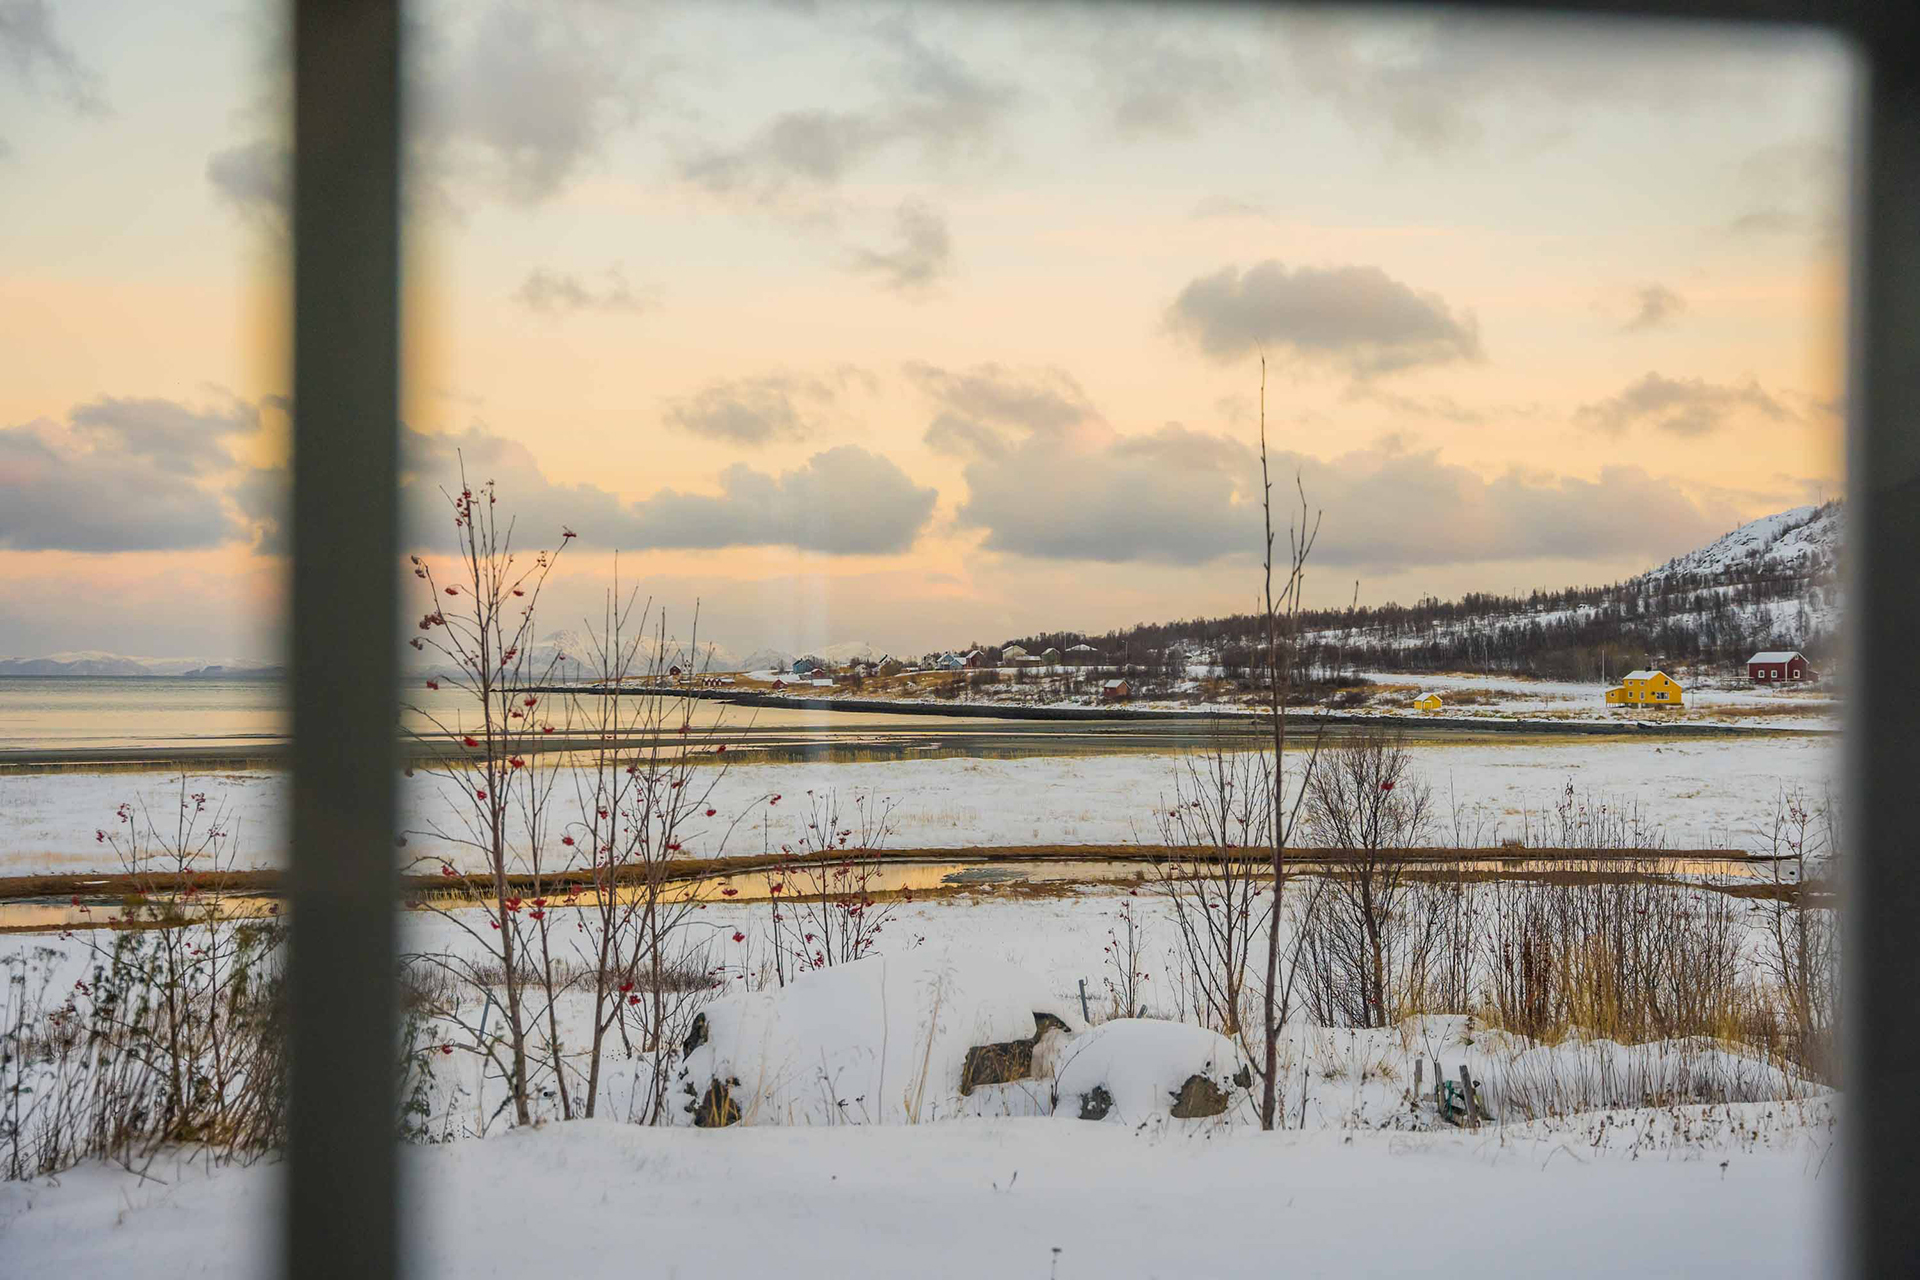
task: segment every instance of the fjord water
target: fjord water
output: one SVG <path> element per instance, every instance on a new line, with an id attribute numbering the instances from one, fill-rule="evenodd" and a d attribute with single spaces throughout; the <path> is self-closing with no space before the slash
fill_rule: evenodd
<path id="1" fill-rule="evenodd" d="M 282 740 L 290 729 L 285 684 L 273 679 L 144 677 L 26 676 L 0 678 L 0 752 L 151 749 L 260 744 Z M 695 726 L 704 728 L 719 719 L 731 728 L 779 731 L 866 732 L 890 730 L 927 734 L 943 727 L 976 733 L 1008 724 L 990 719 L 778 708 L 744 709 L 717 702 L 697 702 L 690 707 Z M 413 688 L 404 691 L 404 700 L 419 711 L 402 714 L 402 725 L 427 729 L 426 716 L 454 729 L 470 728 L 476 716 L 470 698 L 456 690 Z M 572 720 L 583 724 L 589 717 L 576 706 Z M 556 712 L 555 721 L 568 721 L 567 714 Z"/>

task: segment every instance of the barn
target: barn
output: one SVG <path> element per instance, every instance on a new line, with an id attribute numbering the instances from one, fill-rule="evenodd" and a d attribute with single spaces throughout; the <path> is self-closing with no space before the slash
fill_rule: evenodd
<path id="1" fill-rule="evenodd" d="M 1125 678 L 1117 678 L 1104 681 L 1101 687 L 1101 696 L 1103 701 L 1123 701 L 1129 699 L 1131 695 L 1130 683 Z"/>
<path id="2" fill-rule="evenodd" d="M 1812 680 L 1817 677 L 1803 655 L 1797 651 L 1761 651 L 1748 658 L 1747 673 L 1751 682 L 1768 684 Z"/>

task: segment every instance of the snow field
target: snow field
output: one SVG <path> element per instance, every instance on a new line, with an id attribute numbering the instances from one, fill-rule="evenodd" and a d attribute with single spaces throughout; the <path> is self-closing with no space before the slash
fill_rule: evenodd
<path id="1" fill-rule="evenodd" d="M 808 789 L 892 799 L 896 804 L 890 848 L 929 848 L 1048 844 L 1119 844 L 1158 838 L 1152 815 L 1172 789 L 1177 754 L 1139 753 L 1117 755 L 734 765 L 713 791 L 716 817 L 685 833 L 690 856 L 759 853 L 764 839 L 772 847 L 798 842 Z M 1570 781 L 1582 795 L 1613 804 L 1637 804 L 1664 828 L 1670 846 L 1755 848 L 1783 789 L 1821 793 L 1838 767 L 1838 740 L 1814 736 L 1686 741 L 1543 741 L 1411 745 L 1416 773 L 1434 787 L 1444 826 L 1455 807 L 1491 842 L 1523 835 L 1529 818 L 1550 812 Z M 111 851 L 93 838 L 123 800 L 146 804 L 164 821 L 178 803 L 178 777 L 145 773 L 52 773 L 0 777 L 0 874 L 116 871 Z M 258 772 L 192 776 L 188 785 L 228 804 L 241 866 L 273 867 L 283 863 L 284 774 Z M 444 784 L 422 775 L 403 781 L 402 814 L 410 827 L 457 824 L 460 812 L 444 796 Z M 402 856 L 445 859 L 461 870 L 479 869 L 467 851 L 415 834 Z M 784 797 L 777 809 L 763 805 L 773 793 Z M 726 826 L 745 816 L 723 845 Z"/>

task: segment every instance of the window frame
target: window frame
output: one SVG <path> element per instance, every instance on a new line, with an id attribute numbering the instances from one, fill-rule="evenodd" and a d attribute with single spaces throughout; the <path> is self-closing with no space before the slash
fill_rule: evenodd
<path id="1" fill-rule="evenodd" d="M 282 1242 L 286 1275 L 388 1278 L 401 1274 L 394 1116 L 395 813 L 397 654 L 401 41 L 400 0 L 293 0 L 294 168 L 292 219 L 294 447 L 289 651 L 293 736 L 290 804 L 290 1124 Z M 1487 11 L 1800 24 L 1836 31 L 1857 54 L 1860 79 L 1852 170 L 1847 387 L 1850 671 L 1876 694 L 1846 706 L 1846 792 L 1854 852 L 1847 860 L 1847 1167 L 1834 1199 L 1845 1225 L 1834 1235 L 1852 1275 L 1920 1274 L 1920 1225 L 1904 1204 L 1908 1156 L 1920 1132 L 1920 959 L 1904 942 L 1920 914 L 1920 880 L 1891 855 L 1904 846 L 1905 781 L 1920 763 L 1920 678 L 1904 652 L 1920 625 L 1920 598 L 1905 576 L 1920 530 L 1920 262 L 1920 7 L 1863 0 L 1479 0 Z"/>

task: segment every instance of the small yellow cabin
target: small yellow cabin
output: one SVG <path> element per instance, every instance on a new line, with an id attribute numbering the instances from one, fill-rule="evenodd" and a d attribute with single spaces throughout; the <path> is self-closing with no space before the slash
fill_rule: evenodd
<path id="1" fill-rule="evenodd" d="M 1441 710 L 1443 704 L 1439 693 L 1428 692 L 1416 697 L 1412 704 L 1415 709 L 1424 712 L 1432 713 Z"/>
<path id="2" fill-rule="evenodd" d="M 1627 674 L 1620 685 L 1606 691 L 1605 699 L 1608 706 L 1664 707 L 1683 707 L 1683 688 L 1677 681 L 1659 670 L 1637 670 Z"/>

